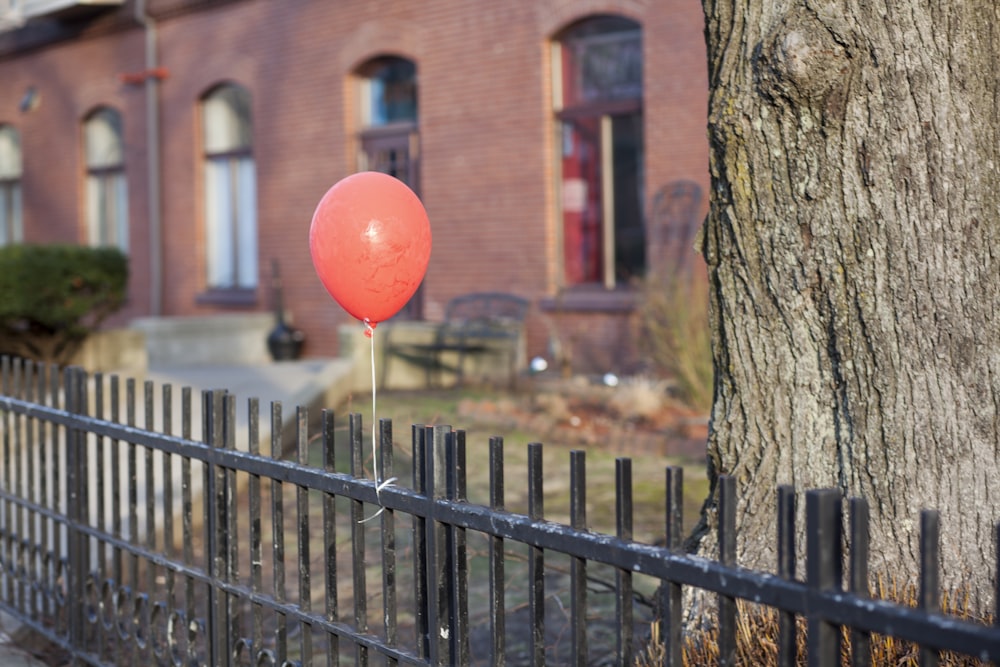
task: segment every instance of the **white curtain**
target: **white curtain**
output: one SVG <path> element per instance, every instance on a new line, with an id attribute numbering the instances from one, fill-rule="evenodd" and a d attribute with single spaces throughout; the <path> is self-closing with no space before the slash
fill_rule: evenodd
<path id="1" fill-rule="evenodd" d="M 258 280 L 257 253 L 256 184 L 254 159 L 245 157 L 236 159 L 210 159 L 206 164 L 206 243 L 208 279 L 209 286 L 215 288 L 255 288 Z"/>
<path id="2" fill-rule="evenodd" d="M 114 238 L 112 243 L 128 255 L 129 248 L 129 230 L 127 184 L 124 173 L 117 173 L 108 178 L 108 186 L 111 191 L 109 195 L 113 203 L 110 208 L 111 219 L 109 223 L 114 231 Z"/>
<path id="3" fill-rule="evenodd" d="M 22 173 L 20 141 L 19 135 L 13 127 L 6 125 L 0 125 L 0 245 L 22 242 L 23 236 L 21 206 L 21 193 L 20 180 Z"/>
<path id="4" fill-rule="evenodd" d="M 103 108 L 94 113 L 85 123 L 85 155 L 88 171 L 86 187 L 87 193 L 86 211 L 88 240 L 93 246 L 115 246 L 128 254 L 129 244 L 127 199 L 127 189 L 124 171 L 121 116 L 115 109 Z"/>
<path id="5" fill-rule="evenodd" d="M 232 247 L 233 237 L 230 224 L 234 214 L 232 207 L 233 202 L 228 160 L 210 160 L 206 165 L 206 188 L 205 192 L 206 212 L 205 216 L 206 224 L 207 279 L 209 287 L 221 288 L 235 286 L 235 271 Z"/>
<path id="6" fill-rule="evenodd" d="M 12 126 L 0 126 L 0 179 L 15 179 L 20 178 L 22 174 L 20 138 L 18 133 Z"/>
<path id="7" fill-rule="evenodd" d="M 19 243 L 23 241 L 23 235 L 21 205 L 21 192 L 18 182 L 8 184 L 0 184 L 0 246 L 12 243 Z"/>
<path id="8" fill-rule="evenodd" d="M 102 233 L 101 214 L 102 207 L 100 202 L 102 189 L 100 183 L 100 178 L 95 175 L 89 175 L 86 183 L 87 193 L 86 205 L 87 207 L 87 219 L 88 241 L 91 246 L 98 246 L 106 243 Z"/>
<path id="9" fill-rule="evenodd" d="M 210 288 L 228 289 L 237 288 L 254 289 L 258 281 L 256 188 L 255 165 L 252 156 L 252 130 L 249 93 L 240 86 L 224 85 L 218 87 L 205 98 L 202 106 L 205 159 L 205 228 L 207 281 Z"/>
<path id="10" fill-rule="evenodd" d="M 129 244 L 127 198 L 127 187 L 124 173 L 111 173 L 109 174 L 90 174 L 87 179 L 87 212 L 88 242 L 94 246 L 115 246 L 128 254 Z"/>
<path id="11" fill-rule="evenodd" d="M 237 286 L 245 288 L 255 288 L 258 280 L 257 213 L 255 164 L 252 158 L 241 158 L 238 163 L 238 187 L 236 207 L 238 211 L 237 232 L 238 261 Z"/>

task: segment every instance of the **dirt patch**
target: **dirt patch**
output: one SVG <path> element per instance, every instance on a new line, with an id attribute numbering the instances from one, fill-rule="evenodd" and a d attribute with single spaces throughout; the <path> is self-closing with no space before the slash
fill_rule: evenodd
<path id="1" fill-rule="evenodd" d="M 505 429 L 517 429 L 531 434 L 546 443 L 593 447 L 625 455 L 658 455 L 680 458 L 698 463 L 704 462 L 708 428 L 708 418 L 672 399 L 660 385 L 652 384 L 636 388 L 603 385 L 585 380 L 541 382 L 526 393 L 495 398 L 469 398 L 458 402 L 458 415 L 463 420 Z"/>

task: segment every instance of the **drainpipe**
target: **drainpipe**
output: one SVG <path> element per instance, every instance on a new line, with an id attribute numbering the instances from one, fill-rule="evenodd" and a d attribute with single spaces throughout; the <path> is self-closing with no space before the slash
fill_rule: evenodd
<path id="1" fill-rule="evenodd" d="M 160 76 L 146 76 L 144 81 L 146 97 L 146 125 L 149 236 L 150 316 L 161 316 L 162 306 L 162 277 L 161 210 L 160 128 L 159 109 Z M 134 8 L 136 21 L 145 28 L 145 69 L 148 74 L 158 71 L 156 22 L 146 11 L 146 0 L 135 0 Z"/>

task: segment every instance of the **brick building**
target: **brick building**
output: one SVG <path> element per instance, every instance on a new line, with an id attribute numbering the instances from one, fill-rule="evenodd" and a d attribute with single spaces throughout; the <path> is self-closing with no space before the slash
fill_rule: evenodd
<path id="1" fill-rule="evenodd" d="M 118 243 L 132 259 L 131 296 L 119 324 L 137 316 L 177 316 L 271 309 L 271 260 L 281 262 L 286 306 L 307 337 L 307 355 L 336 354 L 336 327 L 349 318 L 327 295 L 313 271 L 306 240 L 312 213 L 322 194 L 339 179 L 362 168 L 387 171 L 410 183 L 423 200 L 432 224 L 434 247 L 424 285 L 402 317 L 440 318 L 447 299 L 467 291 L 505 290 L 530 298 L 529 354 L 544 354 L 553 336 L 574 348 L 573 361 L 581 371 L 612 370 L 634 362 L 634 280 L 650 267 L 675 261 L 705 211 L 708 153 L 705 126 L 707 83 L 702 15 L 696 0 L 0 0 L 0 187 L 0 241 Z"/>

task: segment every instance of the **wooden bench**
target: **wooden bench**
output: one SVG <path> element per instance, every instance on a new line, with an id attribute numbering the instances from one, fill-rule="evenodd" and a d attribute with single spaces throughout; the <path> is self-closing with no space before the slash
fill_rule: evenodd
<path id="1" fill-rule="evenodd" d="M 512 294 L 497 292 L 477 292 L 454 297 L 446 306 L 444 320 L 435 329 L 432 340 L 426 344 L 392 340 L 391 333 L 386 342 L 385 351 L 386 355 L 383 373 L 387 375 L 390 361 L 396 357 L 425 368 L 427 386 L 432 386 L 435 377 L 439 380 L 443 372 L 454 372 L 458 386 L 464 382 L 466 361 L 471 357 L 481 357 L 485 355 L 498 355 L 502 357 L 506 368 L 508 382 L 512 384 L 516 380 L 518 355 L 525 320 L 529 306 L 529 300 Z M 446 353 L 456 358 L 453 364 L 445 362 Z"/>

